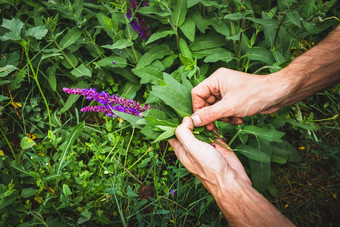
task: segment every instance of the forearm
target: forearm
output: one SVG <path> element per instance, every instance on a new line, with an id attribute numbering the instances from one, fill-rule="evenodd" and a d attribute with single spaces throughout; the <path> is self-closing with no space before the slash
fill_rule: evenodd
<path id="1" fill-rule="evenodd" d="M 227 219 L 230 226 L 289 226 L 295 226 L 282 214 L 266 199 L 259 193 L 249 184 L 242 184 L 239 186 L 234 187 L 224 190 L 217 190 L 212 193 L 219 207 Z"/>
<path id="2" fill-rule="evenodd" d="M 285 94 L 281 94 L 282 96 L 281 100 L 278 100 L 280 107 L 286 106 L 297 102 L 316 93 L 317 92 L 328 88 L 340 82 L 340 25 L 335 28 L 329 36 L 316 46 L 297 58 L 281 71 L 272 75 L 273 77 L 269 79 L 274 83 L 279 84 Z"/>

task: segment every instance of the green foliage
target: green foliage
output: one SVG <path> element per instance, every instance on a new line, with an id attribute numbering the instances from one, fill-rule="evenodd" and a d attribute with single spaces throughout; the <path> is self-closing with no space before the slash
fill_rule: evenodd
<path id="1" fill-rule="evenodd" d="M 221 66 L 245 72 L 266 74 L 277 71 L 284 67 L 293 59 L 317 43 L 339 23 L 335 18 L 340 16 L 336 0 L 328 1 L 220 1 L 197 0 L 151 1 L 147 7 L 139 6 L 136 12 L 145 19 L 152 34 L 149 39 L 142 39 L 133 29 L 126 16 L 127 8 L 126 1 L 55 0 L 51 1 L 0 1 L 1 10 L 0 43 L 0 125 L 1 129 L 0 148 L 0 169 L 2 176 L 0 182 L 0 225 L 13 226 L 45 225 L 49 226 L 90 225 L 152 225 L 157 226 L 174 224 L 181 226 L 186 224 L 219 226 L 225 224 L 218 208 L 212 197 L 199 182 L 181 166 L 164 140 L 173 138 L 175 129 L 183 117 L 192 114 L 190 90 Z M 226 138 L 249 172 L 255 188 L 262 193 L 267 189 L 274 194 L 276 190 L 273 184 L 272 165 L 299 162 L 301 158 L 296 148 L 302 143 L 307 147 L 313 141 L 328 151 L 322 156 L 338 160 L 339 150 L 330 148 L 331 141 L 339 141 L 338 109 L 339 87 L 335 87 L 296 105 L 269 116 L 258 115 L 244 119 L 245 125 L 234 126 L 221 122 L 216 123 L 220 133 Z M 85 99 L 74 95 L 66 96 L 62 91 L 63 87 L 86 88 L 90 86 L 161 108 L 147 111 L 142 118 L 121 113 L 116 114 L 125 120 L 106 118 L 100 114 L 92 115 L 78 112 L 81 106 L 92 105 Z M 202 128 L 197 128 L 194 135 L 208 142 L 211 135 Z"/>

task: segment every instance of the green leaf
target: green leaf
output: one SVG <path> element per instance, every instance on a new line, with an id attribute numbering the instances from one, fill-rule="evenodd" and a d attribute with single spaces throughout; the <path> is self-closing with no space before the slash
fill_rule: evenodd
<path id="1" fill-rule="evenodd" d="M 31 36 L 38 40 L 40 40 L 46 35 L 48 31 L 45 26 L 41 25 L 42 26 L 37 26 L 29 29 L 25 32 L 26 36 Z"/>
<path id="2" fill-rule="evenodd" d="M 172 17 L 175 25 L 178 27 L 182 25 L 185 19 L 187 12 L 187 0 L 177 0 L 172 13 Z"/>
<path id="3" fill-rule="evenodd" d="M 207 63 L 221 61 L 228 63 L 229 62 L 234 59 L 234 55 L 233 53 L 229 51 L 224 49 L 224 50 L 208 56 L 204 59 L 204 62 Z"/>
<path id="4" fill-rule="evenodd" d="M 63 184 L 62 189 L 63 187 L 63 192 L 65 196 L 68 196 L 72 194 L 72 192 L 68 185 L 67 184 Z"/>
<path id="5" fill-rule="evenodd" d="M 127 65 L 127 59 L 122 57 L 116 56 L 112 55 L 114 56 L 107 57 L 100 60 L 96 63 L 98 66 L 103 67 L 120 68 L 125 68 Z"/>
<path id="6" fill-rule="evenodd" d="M 179 42 L 181 53 L 184 57 L 191 59 L 192 58 L 192 54 L 185 40 L 181 38 L 180 38 Z"/>
<path id="7" fill-rule="evenodd" d="M 212 25 L 216 32 L 217 32 L 225 36 L 226 37 L 230 36 L 229 28 L 228 28 L 227 24 L 223 22 L 223 20 L 218 19 L 220 18 L 212 18 L 209 22 L 210 25 Z"/>
<path id="8" fill-rule="evenodd" d="M 275 143 L 271 144 L 273 151 L 273 156 L 274 156 L 278 157 L 287 161 L 293 162 L 297 162 L 301 161 L 301 156 L 298 151 L 293 145 L 286 141 L 284 141 L 280 143 Z"/>
<path id="9" fill-rule="evenodd" d="M 227 14 L 225 17 L 224 15 L 224 19 L 231 20 L 240 20 L 244 18 L 245 17 L 244 14 L 237 12 L 235 13 Z"/>
<path id="10" fill-rule="evenodd" d="M 170 211 L 168 210 L 159 210 L 155 211 L 156 216 L 158 214 L 160 214 L 164 215 L 170 213 Z"/>
<path id="11" fill-rule="evenodd" d="M 176 127 L 160 126 L 157 127 L 161 129 L 165 131 L 164 132 L 158 136 L 154 142 L 155 143 L 159 142 L 160 141 L 166 140 L 175 135 L 175 133 Z"/>
<path id="12" fill-rule="evenodd" d="M 195 38 L 195 24 L 192 20 L 188 20 L 181 26 L 180 27 L 180 28 L 184 35 L 192 42 L 194 42 Z"/>
<path id="13" fill-rule="evenodd" d="M 163 74 L 159 69 L 152 67 L 144 67 L 142 68 L 138 68 L 132 69 L 132 72 L 136 75 L 141 78 L 141 79 L 140 83 L 143 84 L 151 83 L 157 85 L 159 84 L 159 81 L 163 79 Z"/>
<path id="14" fill-rule="evenodd" d="M 173 76 L 166 73 L 163 73 L 163 75 L 164 81 L 167 86 L 168 87 L 173 90 L 174 90 L 180 94 L 186 99 L 190 99 L 191 95 L 191 90 L 190 90 L 185 86 L 183 85 L 174 78 Z"/>
<path id="15" fill-rule="evenodd" d="M 61 170 L 65 167 L 64 164 L 66 158 L 68 154 L 68 152 L 71 148 L 75 141 L 83 130 L 85 126 L 85 122 L 83 121 L 78 124 L 79 125 L 74 126 L 66 137 L 66 139 L 64 143 L 59 147 L 61 149 L 62 153 L 60 159 L 59 164 L 56 175 L 59 175 Z"/>
<path id="16" fill-rule="evenodd" d="M 238 145 L 234 150 L 242 154 L 252 160 L 258 161 L 261 162 L 270 162 L 271 158 L 265 153 L 260 150 L 260 149 L 252 147 L 253 146 L 243 145 Z"/>
<path id="17" fill-rule="evenodd" d="M 3 77 L 7 76 L 9 74 L 17 69 L 18 68 L 12 65 L 7 65 L 4 67 L 0 67 L 0 78 Z"/>
<path id="18" fill-rule="evenodd" d="M 273 56 L 271 51 L 266 49 L 262 47 L 251 47 L 253 48 L 249 48 L 247 52 L 247 55 L 250 60 L 255 60 L 263 62 L 269 65 L 272 65 L 274 62 Z"/>
<path id="19" fill-rule="evenodd" d="M 170 12 L 166 10 L 161 9 L 159 6 L 155 5 L 156 6 L 151 6 L 141 7 L 136 10 L 136 12 L 137 12 L 144 15 L 149 16 L 150 14 L 154 14 L 161 17 L 166 17 L 170 16 Z"/>
<path id="20" fill-rule="evenodd" d="M 11 20 L 5 19 L 3 19 L 2 27 L 6 28 L 10 31 L 1 36 L 1 40 L 5 41 L 10 40 L 14 41 L 18 41 L 22 38 L 21 37 L 20 33 L 24 26 L 24 24 L 21 20 L 16 18 L 12 18 Z"/>
<path id="21" fill-rule="evenodd" d="M 153 94 L 162 100 L 167 105 L 168 105 L 178 112 L 182 117 L 186 116 L 190 116 L 192 113 L 191 100 L 188 100 L 187 98 L 180 94 L 178 92 L 167 87 L 161 86 L 153 86 L 152 89 L 151 93 Z"/>
<path id="22" fill-rule="evenodd" d="M 77 41 L 78 41 L 81 36 L 82 32 L 77 27 L 73 27 L 75 28 L 70 29 L 66 34 L 61 40 L 59 44 L 59 46 L 62 48 L 60 49 L 64 49 L 70 46 L 76 42 Z"/>
<path id="23" fill-rule="evenodd" d="M 38 190 L 39 189 L 29 188 L 24 188 L 21 193 L 21 197 L 26 198 L 27 198 L 35 194 Z"/>
<path id="24" fill-rule="evenodd" d="M 172 51 L 169 50 L 169 46 L 165 45 L 154 45 L 150 50 L 143 55 L 142 56 L 139 60 L 137 66 L 137 68 L 142 68 L 147 66 L 151 64 L 153 61 L 161 59 L 165 56 L 168 55 L 172 54 Z"/>
<path id="25" fill-rule="evenodd" d="M 166 31 L 158 32 L 153 33 L 148 40 L 147 39 L 146 45 L 160 39 L 165 37 L 168 36 L 172 36 L 174 33 L 174 31 L 170 30 L 171 31 L 167 30 Z"/>
<path id="26" fill-rule="evenodd" d="M 36 144 L 35 141 L 30 138 L 26 136 L 22 138 L 20 144 L 20 145 L 23 150 L 28 149 L 32 147 Z"/>
<path id="27" fill-rule="evenodd" d="M 0 96 L 0 103 L 8 99 L 9 99 L 9 97 L 1 95 Z"/>
<path id="28" fill-rule="evenodd" d="M 226 45 L 226 40 L 221 36 L 214 33 L 215 34 L 211 34 L 202 36 L 196 38 L 195 42 L 190 45 L 190 49 L 193 51 L 197 51 L 209 49 L 218 47 Z"/>
<path id="29" fill-rule="evenodd" d="M 275 130 L 277 129 L 271 128 L 261 128 L 256 126 L 250 125 L 246 125 L 243 130 L 242 128 L 242 133 L 246 133 L 254 135 L 259 137 L 269 142 L 282 142 L 281 138 L 283 137 L 285 133 Z"/>
<path id="30" fill-rule="evenodd" d="M 102 46 L 103 48 L 112 49 L 110 50 L 119 49 L 123 49 L 128 47 L 133 46 L 133 42 L 130 41 L 126 39 L 121 39 L 119 40 L 113 44 L 111 45 L 106 45 Z"/>
<path id="31" fill-rule="evenodd" d="M 287 15 L 287 17 L 289 20 L 290 21 L 294 24 L 300 28 L 301 28 L 300 17 L 300 16 L 297 11 L 298 10 L 294 10 L 292 11 L 288 11 L 286 15 Z"/>
<path id="32" fill-rule="evenodd" d="M 114 114 L 123 119 L 127 121 L 133 126 L 137 128 L 141 129 L 144 124 L 140 124 L 140 120 L 144 118 L 141 118 L 141 117 L 129 114 L 118 111 L 114 111 Z"/>
<path id="33" fill-rule="evenodd" d="M 71 74 L 78 78 L 86 76 L 87 77 L 91 77 L 91 72 L 88 68 L 83 65 L 85 64 L 82 64 L 80 65 L 75 69 L 71 71 Z"/>

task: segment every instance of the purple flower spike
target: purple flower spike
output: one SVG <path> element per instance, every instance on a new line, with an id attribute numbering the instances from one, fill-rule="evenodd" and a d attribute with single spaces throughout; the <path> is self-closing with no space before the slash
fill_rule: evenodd
<path id="1" fill-rule="evenodd" d="M 116 64 L 116 61 L 112 61 L 112 64 Z"/>
<path id="2" fill-rule="evenodd" d="M 174 191 L 171 187 L 170 193 L 173 198 L 174 195 Z"/>
<path id="3" fill-rule="evenodd" d="M 113 112 L 116 111 L 123 112 L 129 114 L 137 116 L 142 117 L 142 112 L 147 111 L 145 110 L 152 109 L 150 105 L 141 106 L 138 102 L 114 95 L 111 95 L 107 92 L 101 91 L 103 92 L 98 93 L 96 89 L 92 88 L 87 89 L 67 88 L 63 88 L 63 91 L 69 94 L 81 95 L 85 96 L 89 100 L 94 100 L 104 105 L 102 106 L 88 106 L 81 109 L 82 112 L 103 112 L 106 116 L 115 117 L 119 117 Z"/>

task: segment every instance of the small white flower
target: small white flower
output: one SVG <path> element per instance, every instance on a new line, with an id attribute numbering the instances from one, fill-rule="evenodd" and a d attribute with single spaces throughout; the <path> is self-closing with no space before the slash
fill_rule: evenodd
<path id="1" fill-rule="evenodd" d="M 104 174 L 109 174 L 109 172 L 108 171 L 104 171 Z"/>
<path id="2" fill-rule="evenodd" d="M 32 155 L 30 158 L 33 159 Z"/>
<path id="3" fill-rule="evenodd" d="M 50 164 L 48 163 L 46 163 L 46 166 Z"/>

